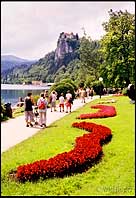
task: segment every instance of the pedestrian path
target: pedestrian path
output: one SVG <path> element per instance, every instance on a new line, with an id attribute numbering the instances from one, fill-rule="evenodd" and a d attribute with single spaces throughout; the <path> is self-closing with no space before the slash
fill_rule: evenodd
<path id="1" fill-rule="evenodd" d="M 24 115 L 11 119 L 1 123 L 1 153 L 2 153 L 12 147 L 26 139 L 32 136 L 40 130 L 42 129 L 38 126 L 31 127 L 27 127 L 26 128 Z M 63 112 L 59 112 L 59 108 L 57 105 L 57 111 L 55 112 L 51 112 L 49 107 L 47 110 L 47 127 L 55 121 L 67 115 L 68 113 Z M 74 111 L 79 108 L 82 107 L 85 103 L 81 103 L 81 100 L 79 99 L 75 99 L 72 106 L 72 111 Z M 87 103 L 97 98 L 99 98 L 99 96 L 94 96 L 93 99 L 89 98 L 90 99 L 86 99 L 86 104 Z"/>

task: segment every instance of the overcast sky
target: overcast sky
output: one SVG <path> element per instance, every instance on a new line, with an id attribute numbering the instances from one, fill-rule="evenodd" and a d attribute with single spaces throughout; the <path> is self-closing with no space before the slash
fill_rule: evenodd
<path id="1" fill-rule="evenodd" d="M 56 49 L 57 43 L 58 38 L 61 32 L 73 32 L 74 34 L 78 33 L 81 38 L 83 35 L 83 26 L 88 36 L 90 36 L 93 40 L 100 39 L 105 33 L 102 26 L 102 23 L 108 21 L 109 17 L 108 11 L 111 9 L 114 11 L 125 10 L 133 14 L 135 13 L 135 1 L 110 1 L 106 2 L 102 1 L 85 1 L 70 2 L 66 1 L 61 2 L 57 1 L 44 2 L 36 1 L 21 1 L 19 2 L 15 1 L 3 1 L 1 4 L 1 51 L 2 55 L 13 55 L 17 56 L 21 58 L 30 59 L 38 59 L 44 57 L 47 53 L 52 51 Z"/>

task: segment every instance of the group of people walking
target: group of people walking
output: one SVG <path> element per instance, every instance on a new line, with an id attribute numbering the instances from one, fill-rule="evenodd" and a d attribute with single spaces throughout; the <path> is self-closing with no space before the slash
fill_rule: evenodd
<path id="1" fill-rule="evenodd" d="M 85 89 L 82 87 L 78 89 L 76 93 L 76 97 L 79 97 L 80 98 L 82 103 L 85 103 L 86 101 L 86 97 L 88 100 L 91 96 L 91 100 L 93 98 L 94 92 L 93 88 L 90 88 L 88 87 Z"/>
<path id="2" fill-rule="evenodd" d="M 73 97 L 69 90 L 67 92 L 65 96 L 64 95 L 62 92 L 59 97 L 56 91 L 52 91 L 50 95 L 49 94 L 47 89 L 46 91 L 41 93 L 39 98 L 37 101 L 37 103 L 35 103 L 33 98 L 32 93 L 28 93 L 24 100 L 25 113 L 26 127 L 30 127 L 29 126 L 33 127 L 34 123 L 36 125 L 38 125 L 43 128 L 44 127 L 46 127 L 47 113 L 47 109 L 49 106 L 50 104 L 50 111 L 53 112 L 57 111 L 56 108 L 56 103 L 58 98 L 59 104 L 58 103 L 59 109 L 59 111 L 62 112 L 67 112 L 65 113 L 71 112 L 71 110 L 73 102 Z M 91 90 L 88 86 L 86 89 L 82 88 L 79 88 L 75 94 L 76 94 L 76 98 L 80 98 L 82 103 L 85 103 L 86 98 L 88 99 L 89 97 L 93 98 L 94 91 L 92 87 Z"/>
<path id="3" fill-rule="evenodd" d="M 56 91 L 52 91 L 49 97 L 48 95 L 48 91 L 44 92 L 46 93 L 41 93 L 40 96 L 39 100 L 38 98 L 36 105 L 32 96 L 32 93 L 28 93 L 24 100 L 25 115 L 26 127 L 30 127 L 29 126 L 33 127 L 34 123 L 36 126 L 37 124 L 41 126 L 39 127 L 46 127 L 47 113 L 48 104 L 50 104 L 51 113 L 54 109 L 55 112 L 56 110 L 57 92 Z M 65 107 L 66 105 L 66 113 L 71 112 L 71 108 L 73 103 L 72 95 L 68 89 L 68 91 L 64 99 L 64 94 L 62 92 L 59 98 L 58 97 L 59 101 L 59 108 L 60 112 L 64 112 Z M 39 122 L 37 119 L 38 115 L 39 117 Z"/>

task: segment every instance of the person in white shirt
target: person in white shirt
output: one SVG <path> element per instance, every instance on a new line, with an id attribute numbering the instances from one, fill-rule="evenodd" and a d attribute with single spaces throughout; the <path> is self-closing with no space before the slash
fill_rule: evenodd
<path id="1" fill-rule="evenodd" d="M 72 95 L 68 89 L 66 96 L 66 104 L 65 102 L 66 108 L 66 113 L 68 113 L 68 107 L 70 112 L 71 112 L 71 107 L 73 103 L 72 99 Z"/>
<path id="2" fill-rule="evenodd" d="M 51 111 L 52 113 L 52 109 L 53 107 L 55 112 L 56 110 L 56 105 L 57 95 L 55 91 L 52 92 L 50 98 L 51 96 Z"/>
<path id="3" fill-rule="evenodd" d="M 90 88 L 88 86 L 86 89 L 87 99 L 89 99 L 90 92 Z"/>
<path id="4" fill-rule="evenodd" d="M 61 108 L 64 113 L 64 102 L 65 100 L 62 92 L 61 95 L 59 98 L 59 103 L 60 111 L 61 113 Z"/>
<path id="5" fill-rule="evenodd" d="M 81 98 L 81 102 L 84 103 L 85 103 L 85 100 L 86 92 L 82 87 L 81 89 L 81 93 L 80 91 L 81 95 L 80 94 Z"/>

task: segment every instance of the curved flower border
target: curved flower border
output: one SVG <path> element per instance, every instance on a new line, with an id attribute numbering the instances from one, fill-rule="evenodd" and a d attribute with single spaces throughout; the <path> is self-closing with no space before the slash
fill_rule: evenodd
<path id="1" fill-rule="evenodd" d="M 16 177 L 19 181 L 24 182 L 28 180 L 29 181 L 34 181 L 40 178 L 41 177 L 45 179 L 51 177 L 62 177 L 66 175 L 70 175 L 77 172 L 81 172 L 88 169 L 90 167 L 98 161 L 101 157 L 103 153 L 102 150 L 102 145 L 110 140 L 112 136 L 111 131 L 109 128 L 104 126 L 92 123 L 86 122 L 76 122 L 72 124 L 72 127 L 75 127 L 92 133 L 85 134 L 82 136 L 76 138 L 74 147 L 71 151 L 62 153 L 55 156 L 47 160 L 44 160 L 36 161 L 33 163 L 28 164 L 19 166 L 17 169 L 16 173 Z M 107 106 L 110 110 L 113 109 L 108 106 Z"/>
<path id="2" fill-rule="evenodd" d="M 94 113 L 80 114 L 81 115 L 76 118 L 78 119 L 86 119 L 99 118 L 103 118 L 112 117 L 116 116 L 116 110 L 114 106 L 99 105 L 92 105 L 91 108 L 100 109 L 99 111 L 98 109 L 98 111 Z"/>

